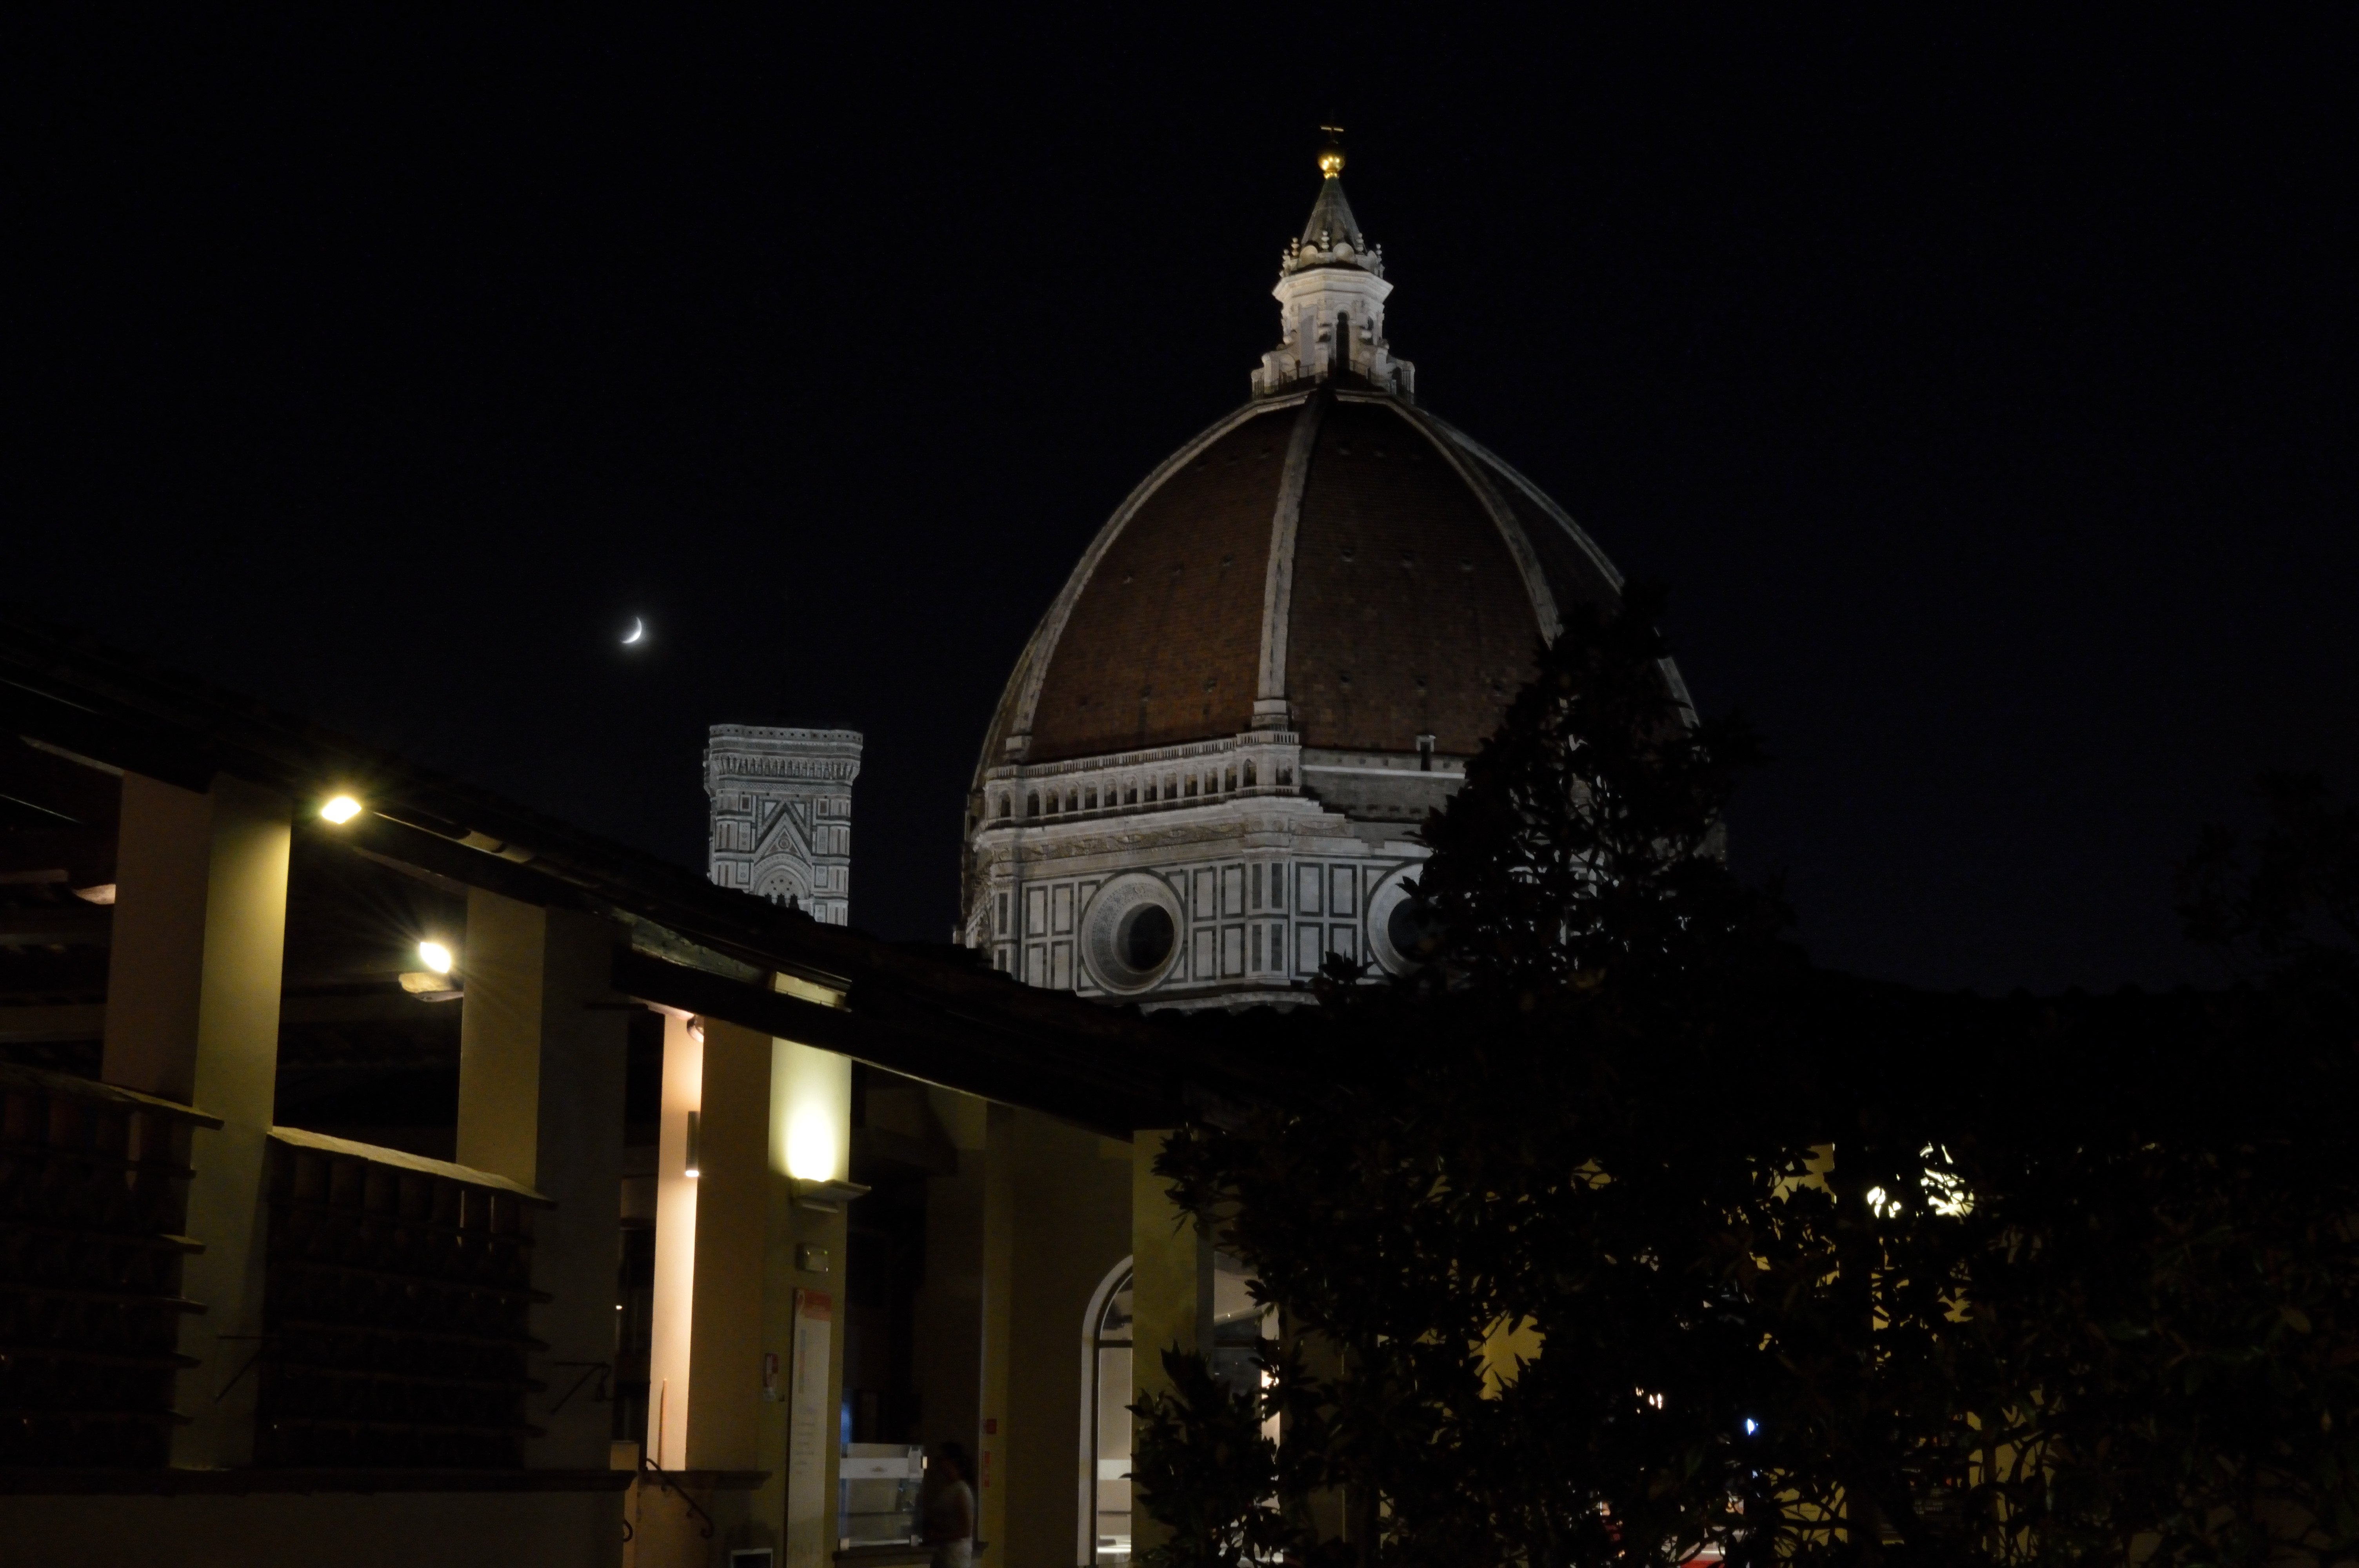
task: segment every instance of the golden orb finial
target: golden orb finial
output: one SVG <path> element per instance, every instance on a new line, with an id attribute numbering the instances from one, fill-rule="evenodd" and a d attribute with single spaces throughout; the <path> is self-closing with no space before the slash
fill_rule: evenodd
<path id="1" fill-rule="evenodd" d="M 1343 168 L 1345 160 L 1341 143 L 1343 128 L 1339 125 L 1323 125 L 1319 128 L 1328 136 L 1327 143 L 1318 156 L 1318 166 L 1325 178 L 1338 178 Z"/>

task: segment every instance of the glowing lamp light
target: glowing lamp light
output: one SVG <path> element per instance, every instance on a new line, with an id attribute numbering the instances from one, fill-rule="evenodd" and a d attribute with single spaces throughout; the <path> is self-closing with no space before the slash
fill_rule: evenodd
<path id="1" fill-rule="evenodd" d="M 1748 1417 L 1745 1419 L 1743 1425 L 1746 1435 L 1753 1435 L 1757 1433 L 1759 1430 L 1759 1424 L 1756 1420 Z"/>
<path id="2" fill-rule="evenodd" d="M 358 816 L 363 808 L 360 802 L 351 795 L 339 794 L 321 805 L 320 816 L 332 824 L 342 825 Z"/>
<path id="3" fill-rule="evenodd" d="M 454 960 L 451 950 L 443 944 L 429 940 L 420 942 L 418 950 L 420 962 L 429 969 L 437 974 L 447 975 L 451 971 Z"/>
<path id="4" fill-rule="evenodd" d="M 836 1174 L 838 1143 L 834 1124 L 828 1106 L 808 1104 L 794 1113 L 788 1127 L 787 1162 L 789 1174 L 798 1179 L 818 1182 L 831 1181 Z"/>

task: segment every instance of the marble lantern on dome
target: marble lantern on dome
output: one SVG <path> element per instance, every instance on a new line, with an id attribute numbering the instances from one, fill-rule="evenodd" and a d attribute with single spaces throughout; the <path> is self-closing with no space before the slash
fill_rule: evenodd
<path id="1" fill-rule="evenodd" d="M 1343 194 L 1340 155 L 1330 148 L 1312 216 L 1280 264 L 1281 342 L 1252 374 L 1252 398 L 1170 455 L 1123 502 L 1089 546 L 1018 660 L 992 721 L 969 799 L 961 938 L 1025 983 L 1154 1006 L 1239 1006 L 1300 999 L 1328 955 L 1396 973 L 1413 966 L 1418 914 L 1408 885 L 1426 852 L 1418 833 L 1527 678 L 1537 644 L 1558 631 L 1560 605 L 1613 598 L 1620 574 L 1560 506 L 1487 449 L 1413 403 L 1414 368 L 1391 354 L 1383 309 L 1393 288 Z"/>

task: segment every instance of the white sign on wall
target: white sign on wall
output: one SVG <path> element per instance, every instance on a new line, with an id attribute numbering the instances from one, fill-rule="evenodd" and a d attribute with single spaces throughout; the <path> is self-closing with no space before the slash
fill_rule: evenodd
<path id="1" fill-rule="evenodd" d="M 795 1292 L 787 1488 L 787 1562 L 789 1568 L 829 1568 L 833 1545 L 826 1527 L 826 1460 L 832 1426 L 829 1400 L 832 1301 L 829 1292 L 800 1289 Z"/>

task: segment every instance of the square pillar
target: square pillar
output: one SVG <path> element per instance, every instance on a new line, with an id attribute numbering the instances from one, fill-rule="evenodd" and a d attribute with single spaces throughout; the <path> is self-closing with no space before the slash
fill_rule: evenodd
<path id="1" fill-rule="evenodd" d="M 1126 1264 L 1133 1233 L 1132 1150 L 1125 1141 L 1106 1139 L 1032 1109 L 1017 1109 L 993 1130 L 992 1161 L 1010 1173 L 1006 1252 L 1013 1286 L 1002 1325 L 1006 1374 L 994 1447 L 994 1485 L 1004 1530 L 992 1550 L 1010 1563 L 1087 1562 L 1095 1535 L 1094 1357 L 1088 1351 L 1094 1309 L 1103 1306 L 1103 1291 Z"/>
<path id="2" fill-rule="evenodd" d="M 180 1373 L 175 1403 L 190 1421 L 173 1434 L 174 1465 L 219 1468 L 250 1460 L 256 1379 L 237 1376 L 259 1349 L 264 1258 L 263 1167 L 273 1113 L 291 835 L 289 801 L 274 792 L 223 775 L 203 795 L 128 773 L 125 775 L 102 1076 L 107 1082 L 201 1108 L 223 1119 L 222 1129 L 193 1140 L 187 1226 L 205 1248 L 183 1264 L 182 1291 L 209 1310 L 182 1319 L 180 1346 L 200 1364 Z"/>
<path id="3" fill-rule="evenodd" d="M 714 1508 L 729 1546 L 772 1547 L 783 1563 L 825 1568 L 836 1549 L 837 1415 L 842 1400 L 843 1273 L 848 1219 L 841 1195 L 799 1195 L 798 1183 L 842 1183 L 849 1176 L 851 1062 L 842 1056 L 709 1018 L 695 1023 L 668 1014 L 658 1156 L 657 1260 L 650 1370 L 649 1454 L 666 1471 L 763 1471 L 765 1479 L 751 1494 L 723 1493 L 731 1509 Z"/>
<path id="4" fill-rule="evenodd" d="M 535 1377 L 548 1386 L 527 1407 L 545 1435 L 527 1442 L 527 1464 L 535 1468 L 603 1468 L 608 1460 L 612 1412 L 591 1395 L 598 1366 L 614 1360 L 627 1013 L 611 992 L 608 978 L 616 933 L 609 923 L 580 912 L 545 908 L 472 888 L 465 943 L 458 966 L 463 989 L 457 1162 L 523 1183 L 556 1201 L 556 1207 L 537 1219 L 533 1285 L 553 1298 L 532 1310 L 532 1332 L 549 1349 L 535 1354 Z"/>
<path id="5" fill-rule="evenodd" d="M 665 1022 L 658 1120 L 656 1256 L 650 1313 L 650 1375 L 645 1454 L 659 1469 L 686 1469 L 695 1289 L 703 1051 L 702 1031 L 683 1015 L 667 1012 Z"/>
<path id="6" fill-rule="evenodd" d="M 1172 1386 L 1162 1364 L 1162 1353 L 1171 1349 L 1210 1355 L 1213 1343 L 1213 1245 L 1198 1222 L 1171 1200 L 1166 1184 L 1151 1170 L 1170 1132 L 1140 1130 L 1133 1138 L 1134 1390 L 1136 1400 L 1170 1392 Z M 1169 1542 L 1169 1532 L 1133 1496 L 1133 1560 Z"/>
<path id="7" fill-rule="evenodd" d="M 756 1518 L 777 1528 L 784 1568 L 829 1568 L 837 1547 L 841 1409 L 845 1341 L 849 1198 L 806 1194 L 801 1184 L 844 1184 L 850 1176 L 852 1062 L 834 1053 L 781 1039 L 772 1041 L 769 1168 L 771 1173 L 765 1341 L 777 1368 L 777 1398 L 764 1426 L 762 1465 L 770 1475 L 756 1502 Z"/>
<path id="8" fill-rule="evenodd" d="M 772 1055 L 771 1038 L 733 1023 L 705 1019 L 699 1119 L 691 1318 L 689 1329 L 686 1408 L 669 1416 L 680 1437 L 678 1468 L 748 1471 L 759 1467 L 761 1425 L 770 1402 L 765 1399 L 765 1275 L 770 1195 L 768 1159 Z"/>
<path id="9" fill-rule="evenodd" d="M 664 1014 L 663 1099 L 656 1152 L 656 1288 L 648 1363 L 647 1454 L 661 1469 L 761 1469 L 766 1416 L 783 1398 L 783 1371 L 769 1376 L 769 1234 L 777 1182 L 770 1182 L 771 1038 L 730 1022 Z"/>

